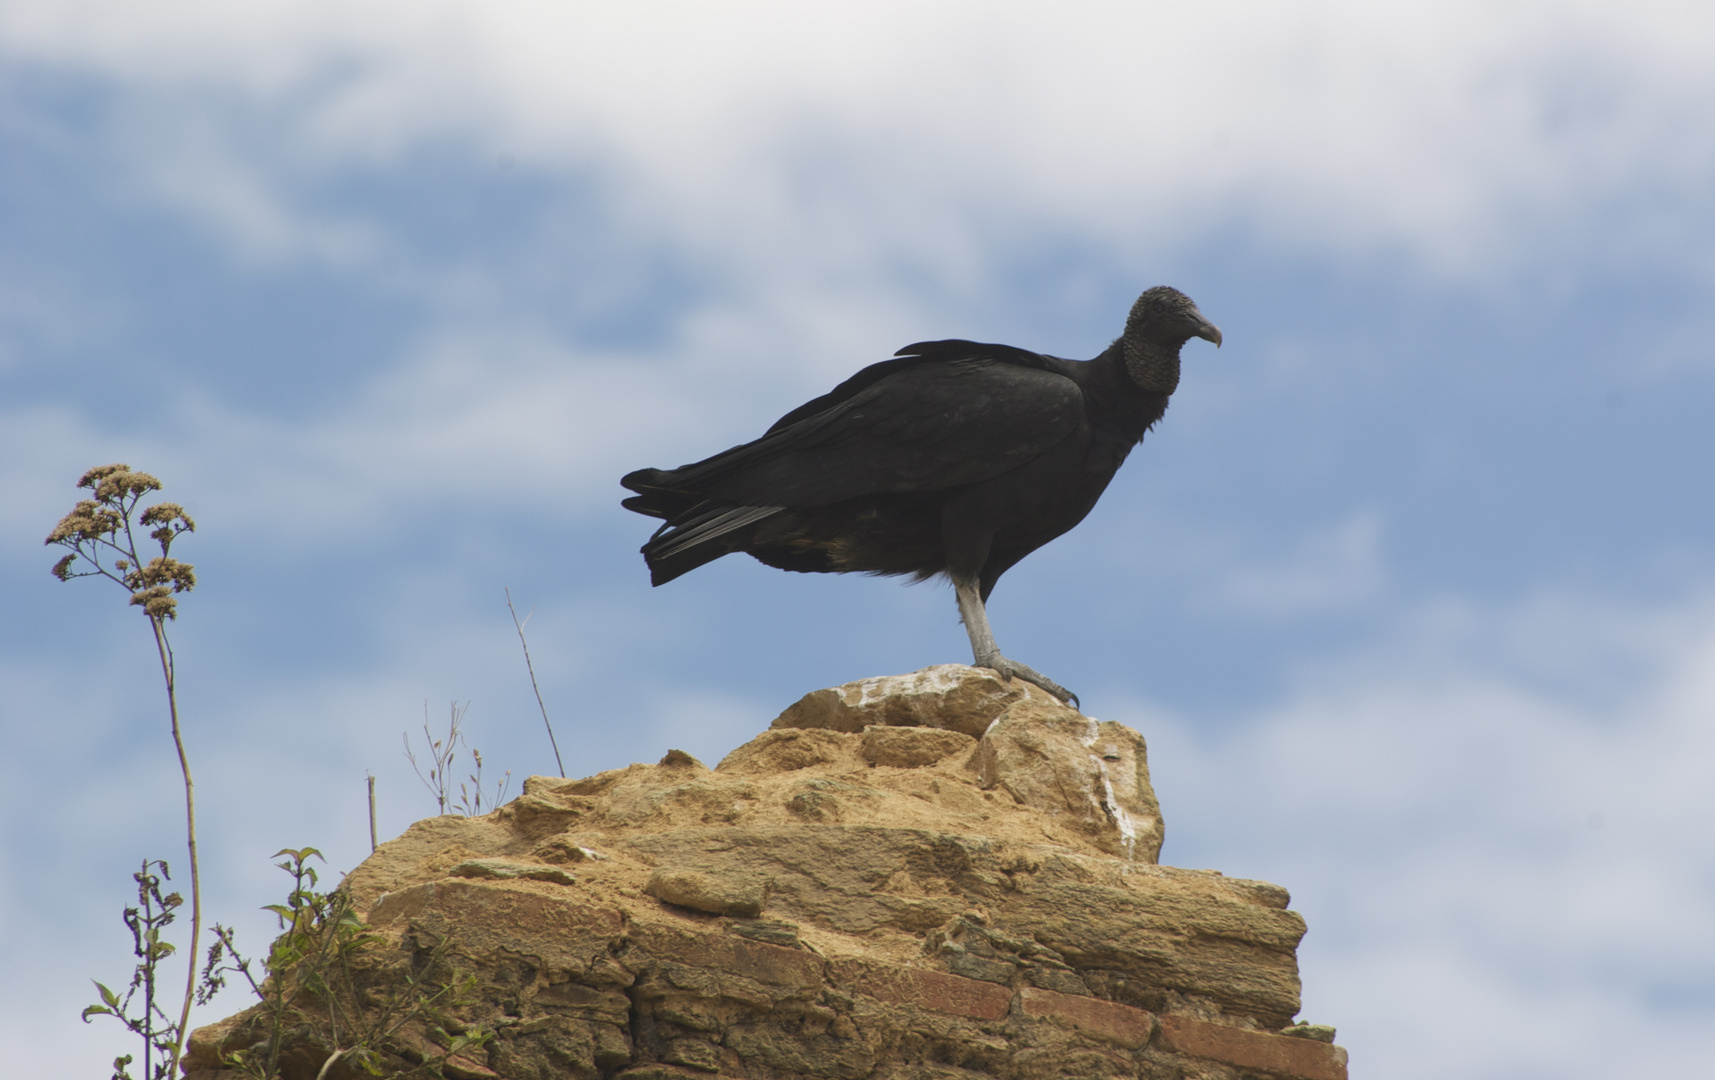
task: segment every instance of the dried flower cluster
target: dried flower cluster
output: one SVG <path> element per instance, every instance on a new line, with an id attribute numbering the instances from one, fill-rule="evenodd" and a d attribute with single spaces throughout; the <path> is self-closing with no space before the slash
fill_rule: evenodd
<path id="1" fill-rule="evenodd" d="M 78 480 L 78 487 L 89 489 L 95 497 L 79 501 L 46 538 L 45 544 L 64 546 L 72 551 L 57 562 L 51 572 L 62 581 L 85 576 L 104 576 L 123 584 L 131 593 L 131 602 L 155 620 L 176 618 L 176 594 L 192 590 L 197 582 L 192 565 L 170 557 L 170 545 L 181 534 L 195 530 L 195 524 L 179 504 L 164 502 L 148 507 L 134 518 L 139 502 L 150 492 L 160 490 L 162 484 L 150 474 L 134 471 L 126 464 L 111 464 L 90 469 Z M 137 551 L 133 520 L 141 527 L 153 527 L 147 535 L 159 544 L 161 554 L 145 562 Z M 73 569 L 81 557 L 91 569 Z M 112 562 L 103 564 L 104 551 Z"/>

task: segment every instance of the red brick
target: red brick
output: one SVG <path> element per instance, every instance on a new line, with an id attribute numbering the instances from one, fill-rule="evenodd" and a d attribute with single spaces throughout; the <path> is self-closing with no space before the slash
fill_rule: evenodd
<path id="1" fill-rule="evenodd" d="M 996 1020 L 1006 1016 L 1010 1008 L 1012 991 L 1006 987 L 931 970 L 878 964 L 853 960 L 830 961 L 830 979 L 842 988 L 884 1001 L 908 1004 L 935 1011 L 982 1020 Z"/>
<path id="2" fill-rule="evenodd" d="M 1161 1042 L 1165 1047 L 1179 1053 L 1302 1080 L 1347 1080 L 1346 1051 L 1342 1048 L 1306 1039 L 1261 1033 L 1183 1017 L 1164 1016 L 1159 1019 Z"/>
<path id="3" fill-rule="evenodd" d="M 1085 1033 L 1135 1049 L 1146 1046 L 1155 1030 L 1155 1016 L 1150 1012 L 1132 1007 L 1087 996 L 1071 995 L 1028 986 L 1019 992 L 1021 1007 L 1026 1016 L 1048 1018 L 1060 1021 Z"/>

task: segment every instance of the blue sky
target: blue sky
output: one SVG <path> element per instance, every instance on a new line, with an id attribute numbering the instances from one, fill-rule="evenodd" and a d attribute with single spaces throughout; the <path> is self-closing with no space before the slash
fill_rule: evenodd
<path id="1" fill-rule="evenodd" d="M 650 523 L 618 508 L 619 474 L 706 457 L 909 341 L 958 335 L 1086 358 L 1107 345 L 1143 287 L 1177 284 L 1226 332 L 1222 350 L 1192 341 L 1174 405 L 1084 524 L 1007 574 L 990 607 L 1001 645 L 1148 737 L 1168 830 L 1164 861 L 1284 883 L 1312 927 L 1302 949 L 1307 1020 L 1337 1024 L 1359 1072 L 1400 1077 L 1602 1077 L 1695 1072 L 1715 991 L 1715 510 L 1705 477 L 1714 454 L 1715 20 L 1694 4 L 1154 5 L 740 5 L 202 4 L 13 0 L 0 14 L 0 702 L 15 772 L 4 792 L 3 1026 L 25 1072 L 97 1075 L 124 1042 L 76 1020 L 92 979 L 125 977 L 127 875 L 139 858 L 178 855 L 176 778 L 146 626 L 110 585 L 54 582 L 42 542 L 87 466 L 120 460 L 158 474 L 200 525 L 180 546 L 202 579 L 173 630 L 204 821 L 208 907 L 261 946 L 277 848 L 315 844 L 346 869 L 365 854 L 364 774 L 377 776 L 385 834 L 434 809 L 400 752 L 400 735 L 467 699 L 470 738 L 513 781 L 553 767 L 501 590 L 518 599 L 569 772 L 587 774 L 683 747 L 712 762 L 813 688 L 970 657 L 948 588 L 781 573 L 735 557 L 652 591 L 637 551 Z"/>

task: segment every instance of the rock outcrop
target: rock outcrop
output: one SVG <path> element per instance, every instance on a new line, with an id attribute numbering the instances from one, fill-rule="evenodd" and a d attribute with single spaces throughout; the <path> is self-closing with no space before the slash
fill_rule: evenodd
<path id="1" fill-rule="evenodd" d="M 490 1041 L 439 1066 L 452 1078 L 669 1080 L 709 1077 L 947 1080 L 1004 1077 L 1344 1080 L 1345 1056 L 1328 1028 L 1291 1024 L 1300 1004 L 1295 949 L 1305 927 L 1278 886 L 1156 865 L 1163 835 L 1142 736 L 1118 724 L 1094 722 L 1027 684 L 959 665 L 813 692 L 712 770 L 683 753 L 578 780 L 531 777 L 519 798 L 484 818 L 429 818 L 381 848 L 344 882 L 358 912 L 403 960 L 434 950 L 473 981 L 451 1016 L 401 1027 L 386 1050 L 400 1064 L 426 1060 L 449 1030 L 493 1032 Z M 187 1063 L 195 1080 L 238 1080 L 221 1060 L 259 1038 L 255 1010 L 196 1033 Z M 288 1059 L 310 1080 L 333 1049 L 306 1033 Z"/>

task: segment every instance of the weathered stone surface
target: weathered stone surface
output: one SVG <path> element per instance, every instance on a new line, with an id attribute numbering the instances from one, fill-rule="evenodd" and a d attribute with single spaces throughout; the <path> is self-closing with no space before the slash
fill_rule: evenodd
<path id="1" fill-rule="evenodd" d="M 530 1080 L 663 1080 L 720 1076 L 764 1080 L 942 1080 L 1066 1078 L 1339 1080 L 1345 1055 L 1309 1026 L 1278 1035 L 1299 1009 L 1295 949 L 1305 927 L 1278 886 L 1153 865 L 1161 835 L 1141 735 L 1082 716 L 1027 685 L 972 668 L 952 666 L 812 694 L 711 771 L 684 753 L 580 779 L 530 777 L 520 798 L 484 818 L 419 821 L 350 874 L 343 887 L 383 943 L 374 970 L 474 979 L 475 994 L 437 1012 L 435 1023 L 494 1033 L 491 1042 L 445 1075 Z M 221 1080 L 222 1055 L 255 1041 L 254 1012 L 197 1031 L 186 1062 L 209 1080 Z M 311 1080 L 330 1051 L 309 1026 L 297 1035 L 285 1080 Z M 399 1028 L 385 1060 L 416 1063 L 436 1052 L 428 1021 Z"/>
<path id="2" fill-rule="evenodd" d="M 622 910 L 588 902 L 558 886 L 526 881 L 481 881 L 444 879 L 383 896 L 367 915 L 376 929 L 403 932 L 421 930 L 451 939 L 456 954 L 483 967 L 510 957 L 523 957 L 546 978 L 576 977 L 589 971 L 597 958 L 614 950 L 627 924 Z"/>
<path id="3" fill-rule="evenodd" d="M 855 960 L 837 960 L 830 963 L 829 979 L 841 989 L 887 1002 L 908 1004 L 920 1008 L 983 1020 L 998 1020 L 1007 1014 L 1013 996 L 1010 991 L 992 984 L 926 969 Z"/>
<path id="4" fill-rule="evenodd" d="M 662 925 L 645 922 L 634 926 L 634 942 L 646 955 L 697 968 L 732 974 L 767 985 L 807 990 L 820 986 L 823 980 L 825 961 L 814 952 L 762 943 L 724 933 L 711 935 L 675 924 Z"/>
<path id="5" fill-rule="evenodd" d="M 862 733 L 861 753 L 870 765 L 910 768 L 931 765 L 958 754 L 967 754 L 976 749 L 977 743 L 972 737 L 961 732 L 915 727 L 895 727 L 869 726 Z"/>
<path id="6" fill-rule="evenodd" d="M 1155 1031 L 1155 1017 L 1150 1012 L 1086 996 L 1070 995 L 1037 988 L 1024 988 L 1018 994 L 1022 1014 L 1027 1016 L 1048 1018 L 1133 1049 L 1146 1047 Z"/>
<path id="7" fill-rule="evenodd" d="M 192 1031 L 187 1041 L 181 1061 L 188 1078 L 199 1075 L 205 1080 L 217 1080 L 227 1071 L 222 1068 L 222 1047 L 243 1027 L 242 1016 L 234 1016 Z"/>
<path id="8" fill-rule="evenodd" d="M 575 885 L 577 880 L 571 873 L 554 866 L 544 866 L 539 863 L 522 863 L 509 860 L 493 859 L 468 859 L 454 865 L 449 871 L 449 877 L 540 880 L 565 885 Z"/>
<path id="9" fill-rule="evenodd" d="M 755 941 L 792 948 L 800 948 L 802 943 L 797 927 L 793 924 L 776 920 L 762 919 L 734 920 L 730 928 L 731 932 Z"/>
<path id="10" fill-rule="evenodd" d="M 771 882 L 766 878 L 751 874 L 727 872 L 706 872 L 682 869 L 660 869 L 651 876 L 643 891 L 665 902 L 712 914 L 754 918 L 761 913 L 771 889 Z"/>
<path id="11" fill-rule="evenodd" d="M 1307 1080 L 1347 1080 L 1347 1058 L 1344 1049 L 1316 1041 L 1262 1033 L 1185 1017 L 1161 1018 L 1160 1031 L 1163 1047 L 1185 1055 Z"/>
<path id="12" fill-rule="evenodd" d="M 535 848 L 531 853 L 531 858 L 550 864 L 561 865 L 606 859 L 605 855 L 593 849 L 572 843 L 563 836 L 553 838 Z"/>
<path id="13" fill-rule="evenodd" d="M 1157 862 L 1163 839 L 1160 810 L 1148 778 L 1147 753 L 1142 735 L 1120 724 L 1093 720 L 1059 703 L 1025 699 L 1006 708 L 982 738 L 978 758 L 983 787 L 1005 789 L 1018 803 L 1054 814 L 1067 814 L 1103 841 L 1104 851 L 1145 862 Z"/>
<path id="14" fill-rule="evenodd" d="M 618 1080 L 684 1080 L 689 1077 L 693 1080 L 702 1080 L 706 1074 L 702 1070 L 652 1063 L 628 1069 L 617 1074 Z"/>
<path id="15" fill-rule="evenodd" d="M 951 664 L 930 667 L 910 674 L 863 679 L 834 688 L 812 691 L 782 713 L 771 726 L 776 729 L 789 728 L 822 729 L 850 733 L 861 733 L 866 726 L 907 726 L 948 729 L 980 739 L 989 724 L 1011 704 L 1031 697 L 1054 700 L 1044 692 L 1020 680 L 1007 681 L 991 670 Z"/>
<path id="16" fill-rule="evenodd" d="M 849 740 L 841 739 L 833 732 L 788 729 L 766 732 L 732 752 L 718 766 L 726 774 L 774 774 L 816 767 L 848 763 L 854 749 Z"/>

